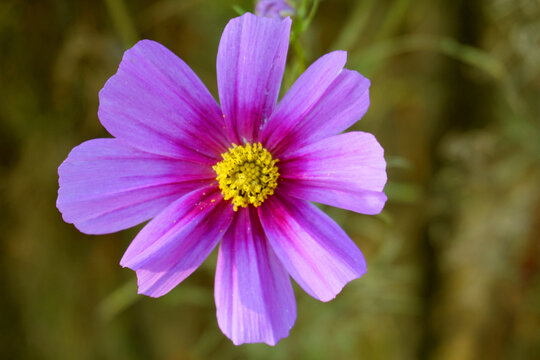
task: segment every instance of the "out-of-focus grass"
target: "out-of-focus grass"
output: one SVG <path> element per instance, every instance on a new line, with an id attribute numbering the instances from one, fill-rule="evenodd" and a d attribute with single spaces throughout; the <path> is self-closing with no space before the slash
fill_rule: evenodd
<path id="1" fill-rule="evenodd" d="M 320 1 L 308 28 L 298 20 L 283 91 L 316 58 L 335 48 L 349 51 L 348 67 L 368 75 L 372 82 L 370 111 L 353 129 L 373 132 L 385 148 L 389 175 L 387 207 L 380 216 L 366 216 L 328 207 L 323 208 L 344 228 L 363 251 L 368 263 L 368 275 L 349 284 L 332 303 L 319 303 L 297 288 L 298 320 L 289 337 L 273 348 L 265 345 L 234 346 L 218 331 L 213 300 L 214 253 L 192 276 L 166 296 L 156 300 L 136 295 L 135 275 L 117 264 L 123 252 L 140 227 L 107 236 L 85 236 L 63 221 L 55 206 L 58 166 L 72 147 L 87 139 L 109 136 L 97 121 L 97 92 L 116 70 L 124 50 L 140 38 L 156 39 L 184 58 L 215 95 L 215 56 L 223 27 L 236 13 L 232 8 L 253 9 L 252 1 L 110 0 L 101 1 L 0 2 L 0 80 L 0 192 L 0 223 L 2 230 L 0 257 L 0 357 L 8 359 L 244 359 L 479 359 L 529 359 L 540 353 L 540 230 L 540 124 L 540 5 L 535 1 L 519 0 L 434 2 L 427 0 L 344 0 Z M 313 1 L 297 1 L 305 6 L 299 16 L 307 21 Z"/>

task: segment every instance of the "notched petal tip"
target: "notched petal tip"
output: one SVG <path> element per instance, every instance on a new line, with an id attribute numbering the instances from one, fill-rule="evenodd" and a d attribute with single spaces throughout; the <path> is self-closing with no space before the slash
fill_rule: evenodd
<path id="1" fill-rule="evenodd" d="M 296 307 L 294 295 L 289 276 L 268 244 L 254 209 L 241 209 L 237 215 L 235 220 L 221 243 L 216 270 L 215 295 L 217 320 L 221 330 L 236 346 L 245 343 L 265 343 L 272 346 L 288 335 L 296 319 Z"/>
<path id="2" fill-rule="evenodd" d="M 329 302 L 333 300 L 342 292 L 345 287 L 355 280 L 359 279 L 360 278 L 366 273 L 365 269 L 359 271 L 356 275 L 356 276 L 350 278 L 347 282 L 342 284 L 335 289 L 335 293 L 331 294 L 320 294 L 320 296 L 316 297 L 319 301 L 324 302 Z"/>
<path id="3" fill-rule="evenodd" d="M 351 132 L 330 137 L 296 150 L 284 158 L 280 166 L 282 181 L 280 189 L 281 193 L 290 196 L 342 208 L 364 214 L 372 215 L 380 213 L 384 206 L 387 199 L 386 195 L 382 192 L 387 181 L 386 164 L 384 157 L 384 150 L 372 134 L 361 132 Z"/>
<path id="4" fill-rule="evenodd" d="M 319 209 L 307 202 L 277 196 L 269 200 L 267 206 L 260 208 L 259 213 L 263 227 L 273 250 L 289 273 L 302 288 L 313 297 L 322 301 L 328 301 L 334 298 L 343 288 L 346 284 L 362 275 L 365 271 L 365 259 L 356 245 L 337 224 Z"/>
<path id="5" fill-rule="evenodd" d="M 347 61 L 348 52 L 345 50 L 335 50 L 323 56 L 333 55 L 331 56 L 333 56 L 338 60 L 342 61 L 344 64 L 345 65 Z"/>
<path id="6" fill-rule="evenodd" d="M 227 141 L 220 131 L 220 110 L 215 100 L 202 82 L 186 63 L 163 45 L 151 40 L 141 40 L 125 52 L 116 73 L 109 78 L 99 93 L 98 119 L 109 133 L 134 147 L 151 153 L 205 163 L 212 163 L 218 157 Z"/>
<path id="7" fill-rule="evenodd" d="M 262 130 L 261 138 L 266 147 L 278 156 L 284 152 L 297 141 L 301 140 L 294 136 L 299 127 L 303 127 L 311 112 L 324 98 L 327 91 L 344 70 L 347 58 L 346 51 L 339 50 L 325 54 L 308 67 L 308 68 L 295 82 L 283 97 L 278 104 Z M 314 130 L 310 125 L 302 135 L 304 135 Z M 329 120 L 325 118 L 325 123 Z"/>
<path id="8" fill-rule="evenodd" d="M 386 203 L 388 199 L 387 195 L 381 190 L 381 191 L 377 193 L 370 197 L 368 196 L 365 197 L 366 205 L 371 211 L 367 211 L 363 213 L 366 215 L 377 215 L 381 213 L 384 208 Z"/>
<path id="9" fill-rule="evenodd" d="M 244 139 L 248 142 L 252 142 L 258 139 L 263 120 L 269 117 L 272 113 L 278 97 L 288 50 L 291 20 L 281 20 L 269 18 L 262 18 L 249 13 L 229 21 L 224 30 L 219 45 L 216 64 L 219 97 L 224 116 L 227 131 L 232 141 L 239 143 Z"/>
<path id="10" fill-rule="evenodd" d="M 176 199 L 196 188 L 200 188 L 210 181 L 213 172 L 203 165 L 195 165 L 184 161 L 167 158 L 137 150 L 116 139 L 91 139 L 73 148 L 59 168 L 59 186 L 56 204 L 65 222 L 74 224 L 77 229 L 86 234 L 104 234 L 126 229 L 141 223 L 153 217 Z M 209 180 L 202 180 L 205 176 Z"/>

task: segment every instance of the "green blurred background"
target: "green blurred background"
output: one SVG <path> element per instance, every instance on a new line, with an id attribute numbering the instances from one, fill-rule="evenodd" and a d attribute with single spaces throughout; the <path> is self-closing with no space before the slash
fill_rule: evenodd
<path id="1" fill-rule="evenodd" d="M 253 10 L 253 1 L 137 0 L 0 1 L 0 230 L 0 359 L 490 359 L 540 359 L 540 2 L 536 0 L 323 0 L 304 33 L 312 3 L 306 0 L 295 21 L 297 39 L 290 51 L 284 89 L 310 63 L 333 48 L 349 51 L 348 68 L 357 70 L 372 79 L 370 111 L 353 129 L 373 132 L 386 150 L 389 177 L 387 206 L 381 215 L 371 217 L 331 208 L 324 209 L 343 226 L 367 257 L 368 274 L 346 286 L 340 295 L 331 303 L 320 303 L 296 288 L 299 317 L 289 336 L 274 347 L 259 344 L 236 347 L 218 330 L 213 299 L 214 254 L 201 268 L 169 294 L 157 300 L 136 295 L 135 274 L 117 263 L 139 228 L 104 236 L 86 236 L 64 222 L 55 206 L 58 166 L 74 146 L 88 139 L 108 136 L 97 119 L 98 91 L 118 67 L 123 51 L 144 37 L 161 42 L 185 60 L 216 95 L 215 60 L 220 35 L 227 21 L 241 10 Z"/>

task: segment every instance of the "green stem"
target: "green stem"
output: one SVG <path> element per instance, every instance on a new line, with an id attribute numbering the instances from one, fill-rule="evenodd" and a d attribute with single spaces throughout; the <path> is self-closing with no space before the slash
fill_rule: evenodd
<path id="1" fill-rule="evenodd" d="M 125 47 L 130 47 L 138 40 L 138 36 L 133 23 L 123 0 L 104 0 L 105 4 L 110 15 L 114 26 L 116 30 L 120 36 Z"/>

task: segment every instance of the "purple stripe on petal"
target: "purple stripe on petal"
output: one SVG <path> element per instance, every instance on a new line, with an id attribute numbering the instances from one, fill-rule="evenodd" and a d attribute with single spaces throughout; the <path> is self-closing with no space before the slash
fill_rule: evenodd
<path id="1" fill-rule="evenodd" d="M 290 18 L 282 20 L 258 17 L 249 13 L 231 20 L 225 28 L 219 46 L 217 60 L 217 76 L 220 101 L 228 128 L 230 137 L 237 143 L 252 142 L 257 140 L 260 127 L 272 112 L 277 100 L 286 60 L 291 22 Z"/>
<path id="2" fill-rule="evenodd" d="M 179 58 L 166 48 L 158 43 L 148 40 L 142 40 L 125 52 L 117 73 L 109 79 L 99 94 L 100 102 L 98 113 L 99 118 L 104 127 L 114 136 L 137 148 L 152 153 L 210 164 L 214 164 L 219 159 L 219 155 L 225 151 L 230 142 L 225 136 L 224 123 L 218 105 L 204 85 L 192 70 Z"/>
<path id="3" fill-rule="evenodd" d="M 361 132 L 350 132 L 325 139 L 298 150 L 281 159 L 279 166 L 282 180 L 279 190 L 282 194 L 346 209 L 366 214 L 378 214 L 383 208 L 387 198 L 383 191 L 387 178 L 384 151 L 372 134 Z"/>
<path id="4" fill-rule="evenodd" d="M 220 247 L 216 272 L 215 295 L 218 322 L 221 329 L 235 344 L 264 342 L 270 345 L 274 345 L 282 338 L 287 336 L 296 319 L 296 307 L 294 295 L 289 276 L 268 244 L 258 219 L 256 211 L 252 206 L 246 209 L 240 208 Z"/>
<path id="5" fill-rule="evenodd" d="M 289 134 L 295 130 L 310 113 L 320 100 L 323 95 L 342 71 L 346 61 L 346 52 L 342 51 L 336 51 L 323 56 L 313 63 L 297 80 L 285 95 L 276 108 L 274 112 L 262 130 L 261 140 L 274 156 L 279 156 L 287 146 L 286 139 Z"/>
<path id="6" fill-rule="evenodd" d="M 230 203 L 224 201 L 218 188 L 214 186 L 209 186 L 186 195 L 173 203 L 145 226 L 129 246 L 120 262 L 122 266 L 136 271 L 138 279 L 139 293 L 154 297 L 158 297 L 167 293 L 187 277 L 203 262 L 226 232 L 233 218 L 233 210 Z"/>
<path id="7" fill-rule="evenodd" d="M 74 148 L 59 168 L 59 186 L 57 205 L 65 221 L 74 224 L 80 231 L 90 234 L 100 234 L 113 232 L 131 227 L 151 218 L 175 200 L 187 193 L 210 183 L 215 175 L 209 166 L 160 156 L 137 150 L 115 139 L 94 139 L 86 142 Z"/>
<path id="8" fill-rule="evenodd" d="M 327 138 L 302 148 L 282 158 L 279 167 L 282 181 L 278 190 L 283 194 L 342 208 L 364 214 L 374 215 L 380 213 L 386 201 L 386 196 L 382 191 L 386 182 L 386 162 L 384 158 L 384 150 L 372 134 L 361 132 L 352 132 Z"/>
<path id="9" fill-rule="evenodd" d="M 350 127 L 362 117 L 367 111 L 370 103 L 369 96 L 369 91 L 370 81 L 355 71 L 344 69 L 332 83 L 317 103 L 309 112 L 305 117 L 298 119 L 298 124 L 282 141 L 281 146 L 286 153 L 330 136 L 338 134 Z"/>
<path id="10" fill-rule="evenodd" d="M 349 281 L 361 277 L 366 271 L 365 261 L 362 254 L 353 242 L 336 223 L 319 209 L 305 201 L 288 199 L 275 195 L 266 200 L 262 207 L 258 208 L 262 225 L 271 246 L 282 263 L 293 278 L 308 294 L 322 301 L 328 301 L 334 298 Z"/>

